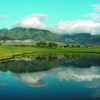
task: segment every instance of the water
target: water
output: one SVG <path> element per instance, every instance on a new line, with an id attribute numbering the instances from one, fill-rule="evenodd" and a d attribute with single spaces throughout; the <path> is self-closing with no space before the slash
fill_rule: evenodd
<path id="1" fill-rule="evenodd" d="M 100 100 L 100 56 L 90 56 L 62 55 L 51 55 L 49 56 L 34 56 L 12 59 L 8 61 L 4 62 L 0 62 L 0 100 Z"/>

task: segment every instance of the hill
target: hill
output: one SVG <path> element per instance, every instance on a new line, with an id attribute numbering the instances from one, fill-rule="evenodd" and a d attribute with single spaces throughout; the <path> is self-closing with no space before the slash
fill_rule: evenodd
<path id="1" fill-rule="evenodd" d="M 51 32 L 47 30 L 43 30 L 30 28 L 14 28 L 9 30 L 5 29 L 0 30 L 0 39 L 5 38 L 8 40 L 25 40 L 30 39 L 36 41 L 49 41 L 64 42 L 65 40 L 65 38 Z"/>
<path id="2" fill-rule="evenodd" d="M 89 33 L 78 33 L 80 34 L 75 34 L 67 35 L 69 34 L 65 35 L 62 35 L 62 37 L 69 39 L 71 39 L 83 45 L 100 45 L 100 35 L 92 35 Z"/>
<path id="3" fill-rule="evenodd" d="M 24 28 L 16 27 L 18 28 L 13 28 L 9 30 L 8 29 L 4 29 L 0 30 L 0 39 L 5 38 L 8 40 L 26 40 L 41 41 L 49 41 L 62 42 L 69 41 L 73 43 L 78 43 L 84 45 L 100 45 L 100 35 L 92 35 L 89 33 L 83 33 L 69 34 L 65 34 L 59 35 L 54 33 L 47 30 L 38 29 L 28 28 Z"/>

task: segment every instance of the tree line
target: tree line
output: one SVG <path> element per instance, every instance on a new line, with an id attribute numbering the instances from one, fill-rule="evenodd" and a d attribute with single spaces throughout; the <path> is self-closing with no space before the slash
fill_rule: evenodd
<path id="1" fill-rule="evenodd" d="M 46 47 L 53 48 L 57 48 L 58 47 L 58 43 L 54 42 L 50 42 L 40 41 L 41 42 L 37 42 L 36 45 L 38 47 Z"/>
<path id="2" fill-rule="evenodd" d="M 51 42 L 42 41 L 38 42 L 34 45 L 37 47 L 40 47 L 44 48 L 42 47 L 46 48 L 44 47 L 53 48 L 62 47 L 60 48 L 65 47 L 63 48 L 72 47 L 76 47 L 80 48 L 80 45 L 78 44 L 71 44 L 67 42 L 66 43 L 62 43 L 64 44 L 62 45 L 56 42 Z"/>

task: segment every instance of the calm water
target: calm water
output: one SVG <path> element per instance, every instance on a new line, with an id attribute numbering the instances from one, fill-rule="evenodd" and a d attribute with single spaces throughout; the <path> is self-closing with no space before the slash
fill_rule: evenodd
<path id="1" fill-rule="evenodd" d="M 58 55 L 60 56 L 55 55 L 52 55 L 48 56 L 43 56 L 27 57 L 12 59 L 6 62 L 1 62 L 0 65 L 0 100 L 100 100 L 100 57 L 98 56 L 79 56 L 69 55 L 71 56 L 65 55 Z"/>

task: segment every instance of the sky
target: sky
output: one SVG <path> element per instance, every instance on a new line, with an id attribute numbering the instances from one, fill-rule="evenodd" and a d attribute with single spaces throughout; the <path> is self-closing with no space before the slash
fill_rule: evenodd
<path id="1" fill-rule="evenodd" d="M 32 28 L 47 29 L 52 31 L 56 33 L 78 33 L 82 32 L 95 34 L 99 34 L 100 28 L 100 0 L 0 0 L 0 28 L 8 28 L 19 27 Z"/>

